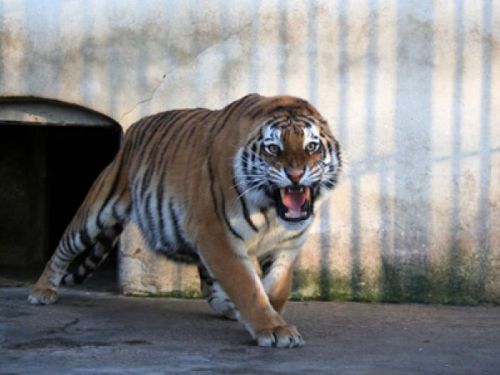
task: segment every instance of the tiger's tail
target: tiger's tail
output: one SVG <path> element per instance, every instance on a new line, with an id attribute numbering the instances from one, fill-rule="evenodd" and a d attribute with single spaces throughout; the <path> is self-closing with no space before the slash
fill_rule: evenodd
<path id="1" fill-rule="evenodd" d="M 115 245 L 119 236 L 122 231 L 123 227 L 121 224 L 117 223 L 111 228 L 103 230 L 98 236 L 96 243 L 91 247 L 86 256 L 77 266 L 72 272 L 65 273 L 61 280 L 61 284 L 68 286 L 80 284 L 86 280 L 106 259 Z"/>
<path id="2" fill-rule="evenodd" d="M 28 299 L 31 304 L 46 304 L 54 302 L 57 298 L 57 288 L 61 283 L 68 284 L 80 283 L 92 273 L 104 260 L 114 245 L 130 212 L 131 203 L 127 180 L 126 153 L 122 146 L 113 162 L 103 170 L 94 183 L 81 206 L 65 231 L 54 253 L 36 284 Z M 88 254 L 74 272 L 67 273 L 67 269 L 76 257 L 88 250 Z"/>

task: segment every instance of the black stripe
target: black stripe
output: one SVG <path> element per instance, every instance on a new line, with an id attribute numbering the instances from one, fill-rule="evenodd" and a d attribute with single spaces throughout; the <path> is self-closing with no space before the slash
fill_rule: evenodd
<path id="1" fill-rule="evenodd" d="M 257 143 L 254 143 L 251 148 L 252 153 L 251 156 L 251 160 L 252 164 L 254 164 L 256 156 L 257 156 Z"/>
<path id="2" fill-rule="evenodd" d="M 259 264 L 261 268 L 262 273 L 264 277 L 269 273 L 271 266 L 275 260 L 274 257 L 275 256 L 269 255 L 261 259 L 259 259 Z"/>
<path id="3" fill-rule="evenodd" d="M 186 137 L 187 142 L 189 142 L 191 140 L 195 130 L 197 129 L 197 126 L 192 126 L 188 133 Z M 212 111 L 207 111 L 207 113 L 202 118 L 198 119 L 198 121 L 197 125 L 200 124 L 202 124 L 204 120 L 212 114 Z"/>
<path id="4" fill-rule="evenodd" d="M 242 196 L 241 192 L 237 184 L 235 177 L 233 175 L 232 181 L 233 179 L 233 184 L 241 204 L 243 212 L 244 217 L 247 222 L 252 229 L 256 232 L 258 232 L 258 229 L 253 222 L 250 217 L 247 205 L 244 196 Z"/>
<path id="5" fill-rule="evenodd" d="M 223 119 L 221 119 L 217 118 L 214 122 L 215 127 L 216 125 L 215 132 L 215 133 L 211 139 L 212 140 L 211 145 L 213 145 L 213 142 L 222 129 L 223 129 L 233 113 L 244 101 L 246 97 L 232 103 L 223 110 L 221 112 Z"/>
<path id="6" fill-rule="evenodd" d="M 300 232 L 290 237 L 284 239 L 278 242 L 280 244 L 290 241 L 291 241 L 300 237 L 306 232 L 308 228 L 305 228 Z"/>
<path id="7" fill-rule="evenodd" d="M 104 207 L 101 207 L 97 215 L 96 221 L 96 225 L 99 230 L 103 230 L 104 229 L 104 225 L 102 221 L 101 220 L 100 216 L 102 212 L 103 208 Z"/>
<path id="8" fill-rule="evenodd" d="M 113 238 L 116 238 L 123 230 L 123 226 L 121 222 L 119 222 L 112 226 L 113 233 L 112 234 Z"/>
<path id="9" fill-rule="evenodd" d="M 264 111 L 264 109 L 262 108 L 260 108 L 256 110 L 251 112 L 250 115 L 252 119 L 255 119 L 261 115 Z"/>
<path id="10" fill-rule="evenodd" d="M 210 186 L 210 191 L 214 208 L 214 210 L 218 218 L 221 219 L 220 214 L 218 210 L 218 207 L 217 198 L 215 194 L 215 187 L 214 189 L 215 180 L 212 167 L 212 163 L 211 162 L 212 157 L 210 154 L 208 161 L 208 170 Z"/>
<path id="11" fill-rule="evenodd" d="M 125 135 L 125 139 L 124 143 L 126 144 L 130 144 L 130 151 L 133 155 L 140 146 L 141 145 L 146 133 L 142 128 L 140 120 L 139 121 L 135 123 L 131 126 L 129 130 L 126 131 Z"/>
<path id="12" fill-rule="evenodd" d="M 177 118 L 180 114 L 175 112 L 175 115 L 164 116 L 169 120 L 164 122 L 163 116 L 158 119 L 158 123 L 164 126 L 160 131 L 156 130 L 152 135 L 157 135 L 153 145 L 149 151 L 147 157 L 148 163 L 142 163 L 147 165 L 146 171 L 143 176 L 143 180 L 141 191 L 141 196 L 143 196 L 145 192 L 146 187 L 149 186 L 152 177 L 157 170 L 156 166 L 157 164 L 157 151 L 160 146 L 162 142 L 163 137 L 166 136 L 173 126 L 170 121 L 170 117 Z M 145 143 L 143 147 L 148 146 Z M 149 142 L 152 137 L 147 141 Z"/>
<path id="13" fill-rule="evenodd" d="M 119 199 L 117 199 L 114 203 L 111 208 L 112 212 L 112 215 L 115 220 L 116 221 L 120 221 L 122 219 L 121 217 L 116 210 L 117 205 L 119 201 Z M 120 196 L 124 193 L 122 191 L 122 193 L 118 195 Z"/>
<path id="14" fill-rule="evenodd" d="M 99 236 L 98 234 L 97 241 L 105 248 L 110 250 L 113 245 L 113 239 L 111 239 L 105 235 L 104 234 L 100 234 Z"/>
<path id="15" fill-rule="evenodd" d="M 327 187 L 329 189 L 333 189 L 335 187 L 336 183 L 336 179 L 335 178 L 331 178 L 333 179 L 330 179 L 324 182 L 325 187 Z"/>
<path id="16" fill-rule="evenodd" d="M 178 139 L 173 135 L 167 140 L 166 144 L 162 145 L 162 151 L 158 158 L 155 159 L 155 163 L 161 163 L 165 161 L 165 163 L 162 167 L 164 172 L 165 172 L 170 162 L 175 162 L 174 158 L 166 158 L 167 154 L 170 150 L 170 144 Z M 176 122 L 171 124 L 171 128 L 177 130 L 181 129 L 182 131 L 182 126 L 187 123 L 200 113 L 196 111 L 185 111 L 182 113 L 187 115 Z M 162 177 L 161 182 L 163 179 L 165 174 L 166 173 L 162 173 Z"/>
<path id="17" fill-rule="evenodd" d="M 265 189 L 264 192 L 268 198 L 272 199 L 274 198 L 272 192 L 269 191 L 269 189 Z"/>
<path id="18" fill-rule="evenodd" d="M 180 115 L 185 113 L 185 111 L 178 111 L 174 117 L 170 120 L 170 125 L 165 127 L 165 128 L 160 134 L 156 146 L 159 147 L 162 142 L 168 135 L 175 127 L 175 123 L 171 122 L 177 120 Z M 153 161 L 153 165 L 157 166 L 162 163 L 168 150 L 168 147 L 173 137 L 169 138 L 164 146 L 163 144 L 161 153 L 156 153 Z M 161 185 L 161 195 L 157 198 L 161 199 L 163 195 L 163 187 L 165 176 L 167 172 L 167 168 L 163 165 L 158 181 L 158 185 Z M 159 234 L 163 239 L 165 243 L 169 243 L 164 237 L 164 233 Z M 163 206 L 159 203 L 159 210 L 162 214 L 163 210 Z M 161 228 L 163 228 L 163 217 L 160 213 L 160 217 L 162 222 Z"/>
<path id="19" fill-rule="evenodd" d="M 332 145 L 328 140 L 327 145 L 327 147 L 330 154 L 333 155 L 333 149 Z"/>
<path id="20" fill-rule="evenodd" d="M 103 256 L 99 256 L 95 254 L 93 254 L 89 256 L 88 259 L 97 265 L 98 265 L 101 260 L 102 260 Z"/>
<path id="21" fill-rule="evenodd" d="M 85 225 L 83 225 L 83 227 L 80 231 L 80 239 L 83 245 L 87 248 L 93 245 L 93 243 L 88 233 Z"/>
<path id="22" fill-rule="evenodd" d="M 251 107 L 257 103 L 260 99 L 260 96 L 255 94 L 250 94 L 240 99 L 240 102 L 244 102 L 247 101 L 247 104 L 241 108 L 242 113 L 248 114 L 247 113 Z"/>
<path id="23" fill-rule="evenodd" d="M 226 214 L 225 207 L 225 200 L 222 192 L 221 190 L 222 200 L 221 198 L 222 211 L 223 217 L 226 224 L 232 234 L 236 237 L 243 241 L 244 241 L 244 239 L 232 226 Z"/>
<path id="24" fill-rule="evenodd" d="M 80 284 L 95 270 L 90 268 L 84 264 L 80 264 L 77 269 L 76 271 L 71 274 L 73 277 L 73 282 L 76 284 Z M 80 273 L 80 267 L 83 267 L 83 273 Z"/>
<path id="25" fill-rule="evenodd" d="M 71 249 L 63 245 L 62 247 L 59 247 L 59 251 L 56 251 L 56 257 L 66 263 L 71 262 L 72 258 L 73 258 Z"/>
<path id="26" fill-rule="evenodd" d="M 61 285 L 65 286 L 68 285 L 66 279 L 71 275 L 69 274 L 65 274 L 61 280 Z"/>
<path id="27" fill-rule="evenodd" d="M 154 225 L 154 221 L 152 215 L 150 211 L 150 206 L 149 206 L 151 199 L 151 193 L 148 193 L 145 199 L 144 206 L 145 217 L 148 227 L 146 231 L 145 230 L 146 237 L 150 238 L 151 239 L 153 243 L 149 245 L 154 245 L 154 238 L 151 238 L 151 235 L 156 235 L 156 230 Z"/>
<path id="28" fill-rule="evenodd" d="M 246 109 L 249 117 L 253 120 L 260 116 L 267 111 L 267 106 L 265 107 L 264 108 L 261 104 L 259 107 L 259 102 L 261 102 L 261 96 L 257 94 L 257 95 L 254 96 L 254 100 L 250 101 L 250 105 Z"/>
<path id="29" fill-rule="evenodd" d="M 195 117 L 200 113 L 196 112 L 193 116 L 189 118 L 189 122 L 185 121 L 183 121 L 180 125 L 179 123 L 180 130 L 179 128 L 174 137 L 174 135 L 171 137 L 174 138 L 175 136 L 175 143 L 172 150 L 170 157 L 169 155 L 169 160 L 174 161 L 175 161 L 176 157 L 181 145 L 184 141 L 187 133 L 189 132 L 187 131 L 194 129 L 196 123 L 191 122 L 192 119 L 194 121 Z"/>
<path id="30" fill-rule="evenodd" d="M 187 150 L 188 156 L 186 163 L 186 165 L 191 165 L 193 159 L 199 151 L 199 144 L 204 141 L 207 136 L 206 132 L 207 126 L 202 127 L 198 126 L 196 127 L 192 127 L 191 131 L 188 137 L 187 144 L 189 146 L 189 150 Z M 198 122 L 200 125 L 209 124 L 213 120 L 211 119 L 214 115 L 215 111 L 207 111 L 206 115 L 199 119 Z M 185 168 L 184 178 L 187 182 L 190 178 L 191 172 L 191 168 Z M 197 136 L 193 137 L 194 131 L 199 129 Z M 187 207 L 187 202 L 185 199 L 184 203 L 184 207 Z"/>
<path id="31" fill-rule="evenodd" d="M 201 280 L 207 284 L 208 286 L 212 286 L 214 283 L 215 281 L 216 280 L 212 278 L 204 266 L 200 265 L 198 265 L 198 269 L 199 275 Z"/>
<path id="32" fill-rule="evenodd" d="M 193 127 L 190 132 L 187 138 L 187 142 L 191 149 L 194 149 L 203 137 L 204 136 L 193 137 L 194 132 L 199 128 L 197 127 Z M 211 117 L 214 113 L 214 111 L 208 111 L 206 115 L 199 119 L 198 121 L 200 125 L 205 123 L 206 119 Z M 194 152 L 190 152 L 189 155 L 189 159 L 188 163 L 191 162 L 191 158 Z M 208 124 L 211 121 L 207 121 Z"/>
<path id="33" fill-rule="evenodd" d="M 172 129 L 176 119 L 181 116 L 186 112 L 182 110 L 177 110 L 175 111 L 166 112 L 163 116 L 159 116 L 157 120 L 153 125 L 158 125 L 158 129 L 149 133 L 150 132 L 143 131 L 149 135 L 147 139 L 141 142 L 139 151 L 143 153 L 146 151 L 146 148 L 155 134 L 157 137 L 152 148 L 146 157 L 150 160 L 153 158 L 151 165 L 156 165 L 157 155 L 157 150 L 160 146 L 163 140 Z M 145 157 L 138 157 L 137 159 L 139 163 L 144 163 Z"/>
<path id="34" fill-rule="evenodd" d="M 120 155 L 120 159 L 115 161 L 119 163 L 118 165 L 118 169 L 114 175 L 112 185 L 103 204 L 102 204 L 97 216 L 97 224 L 100 229 L 101 229 L 105 226 L 101 224 L 100 216 L 102 212 L 106 207 L 109 202 L 110 199 L 114 196 L 117 189 L 122 172 L 123 166 L 123 160 L 121 160 L 123 155 L 123 151 Z"/>
<path id="35" fill-rule="evenodd" d="M 294 99 L 297 104 L 300 105 L 308 107 L 311 105 L 305 100 L 300 98 L 296 98 Z"/>
<path id="36" fill-rule="evenodd" d="M 137 223 L 143 232 L 147 231 L 147 227 L 145 224 L 141 209 L 144 205 L 145 204 L 139 205 L 138 204 L 140 201 L 138 194 L 138 188 L 133 189 L 133 201 L 136 202 L 135 207 L 136 207 L 134 211 L 136 215 L 135 216 L 136 221 L 137 219 Z M 137 182 L 136 185 L 138 184 Z"/>
<path id="37" fill-rule="evenodd" d="M 138 135 L 131 134 L 132 142 L 132 147 L 130 152 L 134 154 L 139 153 L 145 149 L 151 140 L 157 133 L 158 129 L 162 126 L 168 127 L 168 122 L 165 122 L 165 120 L 174 115 L 174 112 L 165 112 L 163 113 L 157 114 L 143 119 L 138 122 Z M 142 159 L 137 157 L 137 162 L 141 163 Z"/>
<path id="38" fill-rule="evenodd" d="M 182 238 L 180 234 L 180 231 L 178 219 L 176 214 L 173 208 L 173 203 L 171 199 L 168 204 L 169 212 L 173 225 L 174 233 L 176 245 L 179 246 L 182 240 Z"/>
<path id="39" fill-rule="evenodd" d="M 170 160 L 175 160 L 178 151 L 182 143 L 187 139 L 189 139 L 187 136 L 188 133 L 192 133 L 196 128 L 197 122 L 196 117 L 204 113 L 205 110 L 203 110 L 197 109 L 195 114 L 191 117 L 190 116 L 189 121 L 194 121 L 190 123 L 186 121 L 183 122 L 183 129 L 179 130 L 183 133 L 179 133 L 178 137 L 176 139 L 176 144 L 172 153 Z"/>
<path id="40" fill-rule="evenodd" d="M 268 228 L 270 227 L 270 223 L 268 218 L 267 215 L 267 210 L 268 212 L 267 208 L 261 208 L 260 211 L 264 217 L 265 219 L 267 229 Z"/>
<path id="41" fill-rule="evenodd" d="M 245 180 L 248 180 L 247 174 L 248 172 L 248 159 L 249 155 L 247 151 L 245 149 L 242 154 L 242 158 L 241 159 L 242 163 L 242 167 L 245 174 Z"/>
<path id="42" fill-rule="evenodd" d="M 160 242 L 163 245 L 161 246 L 166 245 L 168 246 L 168 239 L 166 238 L 165 231 L 165 226 L 163 214 L 164 190 L 163 182 L 159 181 L 158 185 L 157 198 L 157 204 L 159 228 L 159 232 Z"/>
<path id="43" fill-rule="evenodd" d="M 149 164 L 144 173 L 142 177 L 141 187 L 140 194 L 141 198 L 143 198 L 148 188 L 151 184 L 151 180 L 154 173 L 156 169 L 153 165 Z"/>
<path id="44" fill-rule="evenodd" d="M 70 260 L 72 256 L 75 252 L 78 254 L 80 252 L 74 243 L 73 239 L 72 241 L 73 236 L 70 234 L 69 236 L 65 236 L 64 240 L 63 241 L 63 249 L 66 250 L 68 256 Z"/>
<path id="45" fill-rule="evenodd" d="M 134 154 L 137 148 L 138 148 L 139 144 L 142 144 L 142 141 L 144 137 L 145 132 L 141 131 L 139 130 L 141 130 L 137 123 L 136 123 L 131 126 L 131 127 L 125 134 L 124 139 L 124 143 L 132 145 L 130 147 L 130 153 Z"/>
<path id="46" fill-rule="evenodd" d="M 324 145 L 324 140 L 321 144 L 320 142 L 321 160 L 323 161 L 326 157 L 327 153 L 326 149 Z"/>
<path id="47" fill-rule="evenodd" d="M 120 215 L 117 210 L 118 204 L 120 203 L 120 199 L 118 197 L 111 208 L 111 213 L 116 222 L 118 223 L 113 226 L 114 228 L 115 226 L 115 230 L 118 230 L 116 226 L 120 227 L 119 231 L 121 232 L 122 231 L 120 223 L 124 220 L 123 219 L 127 217 L 130 212 L 130 208 L 131 204 L 130 203 L 125 207 L 124 214 Z M 128 183 L 127 183 L 122 191 L 117 196 L 121 197 L 125 194 L 128 193 Z"/>
<path id="48" fill-rule="evenodd" d="M 87 275 L 80 275 L 76 272 L 75 271 L 72 275 L 73 277 L 73 282 L 76 284 L 80 284 L 85 280 Z"/>
<path id="49" fill-rule="evenodd" d="M 285 115 L 278 117 L 273 119 L 265 124 L 265 126 L 269 127 L 272 129 L 274 129 L 280 125 L 280 123 L 287 120 L 287 116 Z"/>
<path id="50" fill-rule="evenodd" d="M 178 246 L 181 248 L 191 248 L 182 232 L 182 230 L 180 227 L 179 220 L 173 206 L 173 203 L 170 199 L 169 204 L 169 208 L 170 214 L 173 220 L 173 224 L 174 234 L 176 238 Z"/>

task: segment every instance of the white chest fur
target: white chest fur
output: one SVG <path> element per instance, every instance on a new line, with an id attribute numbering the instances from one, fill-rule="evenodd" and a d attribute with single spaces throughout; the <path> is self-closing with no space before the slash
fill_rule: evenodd
<path id="1" fill-rule="evenodd" d="M 306 237 L 306 231 L 309 226 L 311 220 L 307 220 L 303 222 L 294 224 L 284 222 L 278 218 L 275 209 L 271 208 L 265 211 L 251 207 L 249 210 L 248 220 L 242 214 L 233 216 L 230 221 L 234 228 L 241 236 L 244 240 L 244 246 L 246 253 L 250 256 L 261 257 L 279 250 L 290 249 L 296 249 L 302 245 Z M 253 224 L 252 226 L 249 221 Z"/>

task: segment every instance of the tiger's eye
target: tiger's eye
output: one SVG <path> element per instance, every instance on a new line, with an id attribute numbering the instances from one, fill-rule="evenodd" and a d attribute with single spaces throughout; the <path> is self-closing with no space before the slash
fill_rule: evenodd
<path id="1" fill-rule="evenodd" d="M 319 148 L 319 144 L 315 142 L 311 142 L 307 144 L 305 149 L 310 153 L 314 153 Z"/>
<path id="2" fill-rule="evenodd" d="M 271 154 L 274 155 L 278 154 L 280 150 L 279 146 L 278 146 L 275 144 L 271 144 L 266 147 L 266 151 Z"/>

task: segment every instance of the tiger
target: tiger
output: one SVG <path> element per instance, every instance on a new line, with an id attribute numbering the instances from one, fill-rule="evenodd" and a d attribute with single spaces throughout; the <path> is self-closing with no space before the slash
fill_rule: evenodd
<path id="1" fill-rule="evenodd" d="M 55 251 L 29 295 L 28 303 L 44 305 L 57 301 L 59 285 L 80 283 L 96 269 L 114 246 L 125 225 L 131 221 L 139 227 L 149 248 L 173 260 L 198 265 L 202 293 L 215 313 L 242 322 L 258 346 L 288 348 L 304 346 L 305 341 L 295 326 L 286 322 L 283 317 L 283 310 L 291 292 L 294 263 L 307 236 L 318 202 L 336 187 L 342 164 L 340 147 L 327 122 L 310 102 L 293 96 L 264 97 L 258 94 L 249 94 L 218 110 L 201 108 L 170 110 L 145 117 L 132 124 L 125 134 L 115 158 L 99 175 L 65 231 Z M 86 254 L 74 271 L 68 271 L 75 258 L 82 253 Z M 252 259 L 258 259 L 258 268 Z"/>

